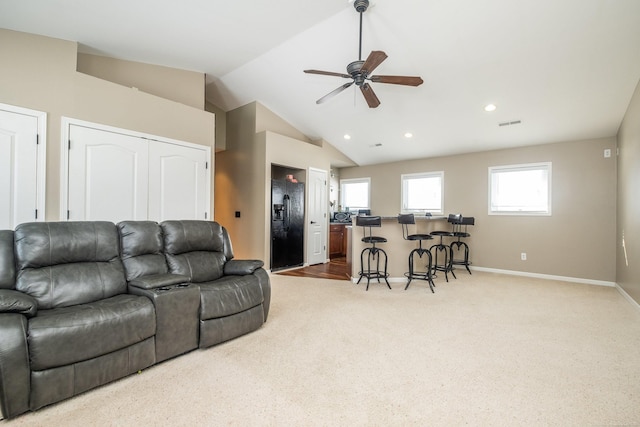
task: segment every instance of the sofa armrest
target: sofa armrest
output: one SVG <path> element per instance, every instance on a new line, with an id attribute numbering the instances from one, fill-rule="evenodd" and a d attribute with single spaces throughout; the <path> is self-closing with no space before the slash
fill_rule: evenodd
<path id="1" fill-rule="evenodd" d="M 30 371 L 27 341 L 27 319 L 24 315 L 13 313 L 0 313 L 0 340 L 2 348 L 0 352 L 0 408 L 4 418 L 11 418 L 29 410 L 30 382 Z"/>
<path id="2" fill-rule="evenodd" d="M 22 292 L 10 289 L 0 289 L 0 313 L 13 313 L 22 314 L 28 317 L 34 317 L 37 312 L 37 303 L 36 299 L 29 295 Z"/>
<path id="3" fill-rule="evenodd" d="M 261 268 L 264 264 L 264 262 L 260 260 L 237 260 L 233 259 L 226 262 L 224 266 L 224 275 L 246 275 L 253 274 L 256 269 Z"/>
<path id="4" fill-rule="evenodd" d="M 166 273 L 164 274 L 142 276 L 130 281 L 128 286 L 131 286 L 142 289 L 151 289 L 170 286 L 172 285 L 190 282 L 190 277 L 183 275 Z"/>
<path id="5" fill-rule="evenodd" d="M 268 317 L 270 305 L 271 293 L 271 288 L 270 279 L 268 274 L 264 268 L 258 268 L 253 274 L 258 278 L 262 291 L 264 300 L 263 301 L 264 318 L 264 322 L 266 322 Z"/>

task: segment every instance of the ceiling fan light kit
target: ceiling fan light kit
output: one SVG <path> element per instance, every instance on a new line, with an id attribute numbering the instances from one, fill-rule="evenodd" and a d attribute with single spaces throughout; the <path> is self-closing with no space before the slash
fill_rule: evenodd
<path id="1" fill-rule="evenodd" d="M 370 108 L 375 108 L 379 106 L 380 102 L 368 82 L 391 84 L 410 86 L 418 86 L 424 82 L 420 77 L 406 76 L 398 76 L 370 75 L 387 57 L 386 53 L 382 51 L 372 51 L 369 55 L 366 60 L 362 61 L 362 15 L 367 9 L 369 5 L 369 0 L 356 0 L 354 3 L 354 8 L 360 15 L 359 42 L 359 59 L 347 65 L 347 74 L 311 69 L 303 71 L 306 73 L 333 76 L 351 79 L 351 81 L 339 87 L 316 101 L 317 104 L 321 104 L 354 84 L 359 87 L 367 103 Z"/>

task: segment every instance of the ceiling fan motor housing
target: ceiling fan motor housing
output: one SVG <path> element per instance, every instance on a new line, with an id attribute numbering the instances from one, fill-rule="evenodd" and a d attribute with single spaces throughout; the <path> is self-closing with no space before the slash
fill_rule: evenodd
<path id="1" fill-rule="evenodd" d="M 361 69 L 365 61 L 359 60 L 350 63 L 347 67 L 347 71 L 352 77 L 357 85 L 360 86 L 364 83 L 367 76 L 360 72 Z"/>

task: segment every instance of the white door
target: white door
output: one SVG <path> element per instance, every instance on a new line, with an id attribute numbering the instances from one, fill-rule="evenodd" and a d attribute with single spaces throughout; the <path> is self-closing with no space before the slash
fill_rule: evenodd
<path id="1" fill-rule="evenodd" d="M 68 179 L 68 206 L 67 219 L 72 220 L 103 220 L 117 222 L 124 220 L 146 220 L 148 216 L 148 145 L 145 139 L 78 125 L 69 124 Z"/>
<path id="2" fill-rule="evenodd" d="M 44 188 L 37 188 L 44 185 L 44 158 L 39 155 L 39 129 L 45 135 L 46 114 L 2 104 L 0 108 L 0 229 L 12 229 L 20 223 L 44 219 Z"/>
<path id="3" fill-rule="evenodd" d="M 210 175 L 208 169 L 209 162 L 207 149 L 153 141 L 149 141 L 149 218 L 158 222 L 166 220 L 181 219 L 209 219 L 209 179 Z"/>
<path id="4" fill-rule="evenodd" d="M 328 197 L 327 188 L 327 172 L 322 170 L 310 168 L 308 189 L 309 197 L 309 206 L 307 218 L 308 222 L 307 257 L 307 263 L 310 265 L 327 262 L 326 244 L 328 223 L 327 212 L 327 201 Z"/>

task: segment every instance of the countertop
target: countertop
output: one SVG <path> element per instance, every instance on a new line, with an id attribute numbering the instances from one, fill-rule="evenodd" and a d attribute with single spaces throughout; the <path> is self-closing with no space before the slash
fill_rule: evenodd
<path id="1" fill-rule="evenodd" d="M 416 221 L 435 220 L 443 220 L 449 218 L 446 216 L 433 216 L 415 215 L 414 217 Z M 330 225 L 339 225 L 341 224 L 346 225 L 353 225 L 353 220 L 356 216 L 355 215 L 351 217 L 352 221 L 345 222 L 343 221 L 330 221 Z M 381 216 L 381 220 L 397 220 L 397 215 L 395 216 Z"/>
<path id="2" fill-rule="evenodd" d="M 431 216 L 419 215 L 415 215 L 414 218 L 416 221 L 421 220 L 439 220 L 446 219 L 449 217 L 445 216 Z M 383 220 L 397 220 L 398 216 L 397 215 L 395 216 L 381 216 L 382 221 Z"/>

